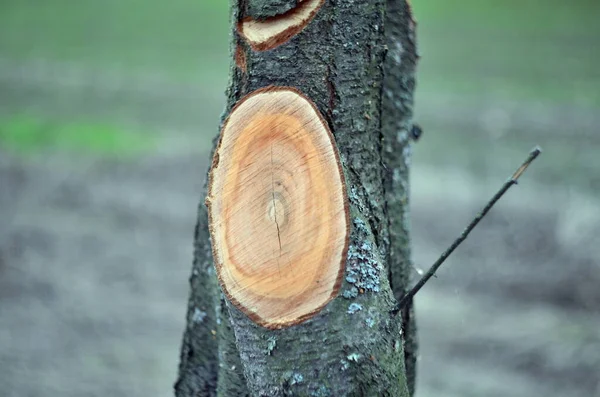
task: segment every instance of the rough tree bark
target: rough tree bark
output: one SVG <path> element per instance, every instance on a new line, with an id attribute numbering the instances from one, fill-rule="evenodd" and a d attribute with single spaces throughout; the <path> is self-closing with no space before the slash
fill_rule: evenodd
<path id="1" fill-rule="evenodd" d="M 415 65 L 417 58 L 414 40 L 415 26 L 407 0 L 231 0 L 232 39 L 231 44 L 232 64 L 223 124 L 235 105 L 254 91 L 268 87 L 292 87 L 313 102 L 333 135 L 345 181 L 350 225 L 344 272 L 340 291 L 327 305 L 306 321 L 279 329 L 269 329 L 255 323 L 224 295 L 217 279 L 211 246 L 207 211 L 203 197 L 199 206 L 187 323 L 182 345 L 179 376 L 174 388 L 177 397 L 218 396 L 372 396 L 408 396 L 413 394 L 416 352 L 414 317 L 410 307 L 398 317 L 390 315 L 394 302 L 406 292 L 411 267 L 408 214 L 408 179 Z M 247 29 L 259 29 L 250 35 Z M 295 25 L 287 30 L 285 24 Z"/>

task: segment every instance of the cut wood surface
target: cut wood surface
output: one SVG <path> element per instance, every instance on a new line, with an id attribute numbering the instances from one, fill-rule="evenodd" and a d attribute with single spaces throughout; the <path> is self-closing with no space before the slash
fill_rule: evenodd
<path id="1" fill-rule="evenodd" d="M 298 6 L 283 14 L 262 20 L 259 20 L 248 17 L 244 18 L 238 25 L 238 31 L 241 35 L 254 50 L 261 51 L 272 49 L 284 43 L 297 34 L 311 21 L 324 2 L 324 0 L 302 0 Z"/>
<path id="2" fill-rule="evenodd" d="M 331 132 L 313 103 L 295 89 L 284 87 L 271 87 L 250 93 L 233 109 L 223 128 L 211 170 L 207 201 L 214 258 L 221 286 L 233 304 L 259 324 L 272 329 L 293 325 L 313 316 L 337 294 L 343 274 L 347 250 L 349 229 L 347 195 L 339 158 Z"/>

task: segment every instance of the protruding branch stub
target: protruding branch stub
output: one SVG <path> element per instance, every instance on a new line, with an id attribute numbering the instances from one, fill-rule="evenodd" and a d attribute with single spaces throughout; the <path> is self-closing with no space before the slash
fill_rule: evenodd
<path id="1" fill-rule="evenodd" d="M 305 28 L 315 16 L 317 12 L 324 3 L 324 0 L 303 0 L 298 2 L 297 6 L 282 14 L 264 19 L 257 19 L 250 16 L 244 17 L 237 27 L 238 32 L 250 46 L 254 51 L 264 51 L 272 49 L 286 42 Z"/>
<path id="2" fill-rule="evenodd" d="M 411 290 L 402 297 L 391 312 L 394 315 L 398 314 L 413 298 L 426 283 L 434 276 L 437 271 L 446 260 L 454 251 L 468 236 L 471 232 L 493 207 L 513 185 L 517 184 L 519 179 L 529 166 L 541 153 L 541 149 L 536 145 L 530 152 L 527 158 L 508 180 L 502 186 L 479 213 L 475 217 L 456 240 L 451 245 L 438 259 L 411 289 Z"/>
<path id="3" fill-rule="evenodd" d="M 317 313 L 338 293 L 343 275 L 348 247 L 349 221 L 347 193 L 337 150 L 330 130 L 314 104 L 297 90 L 285 87 L 270 87 L 250 93 L 233 109 L 223 128 L 210 173 L 207 205 L 209 210 L 211 239 L 217 274 L 224 291 L 232 303 L 257 323 L 271 329 L 283 328 L 304 321 Z"/>

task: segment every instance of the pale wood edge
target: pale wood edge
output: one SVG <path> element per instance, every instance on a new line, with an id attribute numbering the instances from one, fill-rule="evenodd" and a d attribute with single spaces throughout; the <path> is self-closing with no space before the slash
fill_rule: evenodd
<path id="1" fill-rule="evenodd" d="M 270 37 L 270 38 L 263 42 L 256 42 L 249 39 L 243 32 L 243 24 L 252 21 L 257 20 L 248 16 L 239 21 L 236 28 L 237 32 L 252 49 L 259 52 L 273 49 L 285 43 L 304 29 L 314 18 L 325 2 L 325 0 L 320 0 L 319 3 L 303 22 L 297 25 L 292 25 L 280 33 Z M 305 0 L 299 2 L 298 6 L 290 10 L 283 14 L 279 15 L 259 21 L 259 22 L 263 23 L 280 19 L 284 19 L 297 12 L 299 7 L 304 7 L 308 2 Z"/>

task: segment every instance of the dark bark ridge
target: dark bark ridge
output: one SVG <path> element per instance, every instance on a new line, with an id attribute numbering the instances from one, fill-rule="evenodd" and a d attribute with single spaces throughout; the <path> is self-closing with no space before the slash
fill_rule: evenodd
<path id="1" fill-rule="evenodd" d="M 188 305 L 187 320 L 187 326 L 184 334 L 180 358 L 179 376 L 175 386 L 176 396 L 212 396 L 216 395 L 218 363 L 216 333 L 220 317 L 217 311 L 218 305 L 218 286 L 212 260 L 212 253 L 204 241 L 209 238 L 208 231 L 208 221 L 206 213 L 201 204 L 195 232 L 194 259 L 192 274 L 190 278 L 191 292 Z"/>
<path id="2" fill-rule="evenodd" d="M 222 310 L 221 294 L 215 292 L 215 280 L 206 221 L 206 207 L 200 207 L 187 327 L 182 348 L 182 360 L 176 390 L 177 396 L 282 396 L 286 395 L 329 396 L 409 396 L 404 359 L 405 331 L 412 329 L 401 323 L 402 316 L 389 316 L 399 291 L 404 291 L 410 264 L 407 231 L 407 159 L 409 143 L 403 139 L 412 117 L 412 92 L 414 84 L 414 48 L 402 41 L 410 37 L 410 26 L 404 22 L 409 14 L 404 0 L 327 0 L 311 22 L 298 34 L 280 46 L 265 52 L 255 52 L 234 32 L 231 53 L 243 54 L 243 68 L 232 62 L 226 115 L 243 96 L 257 89 L 271 85 L 295 87 L 314 102 L 329 125 L 337 144 L 348 190 L 351 229 L 345 274 L 340 295 L 309 321 L 289 328 L 273 331 L 258 326 L 226 300 L 227 312 Z M 232 7 L 232 27 L 245 15 L 246 1 L 239 4 L 234 0 Z M 197 308 L 213 317 L 205 316 L 206 324 L 192 322 Z M 394 36 L 388 35 L 388 27 L 397 17 L 401 21 L 389 28 Z M 216 379 L 219 387 L 210 390 Z M 218 336 L 212 335 L 216 324 Z M 400 191 L 401 199 L 394 198 Z"/>
<path id="3" fill-rule="evenodd" d="M 415 85 L 415 72 L 418 56 L 416 51 L 415 34 L 416 25 L 409 3 L 404 1 L 387 1 L 387 8 L 385 26 L 386 43 L 388 51 L 384 64 L 384 77 L 382 105 L 382 140 L 381 153 L 384 166 L 384 182 L 386 209 L 389 225 L 388 267 L 390 281 L 394 295 L 399 300 L 407 292 L 412 266 L 410 246 L 409 197 L 409 170 L 411 154 L 411 145 L 410 134 L 412 130 L 413 96 Z M 405 340 L 406 370 L 410 393 L 414 394 L 418 345 L 415 314 L 411 302 L 402 313 Z"/>
<path id="4" fill-rule="evenodd" d="M 296 7 L 301 0 L 248 0 L 245 16 L 246 15 L 256 19 L 265 19 L 286 13 Z"/>

